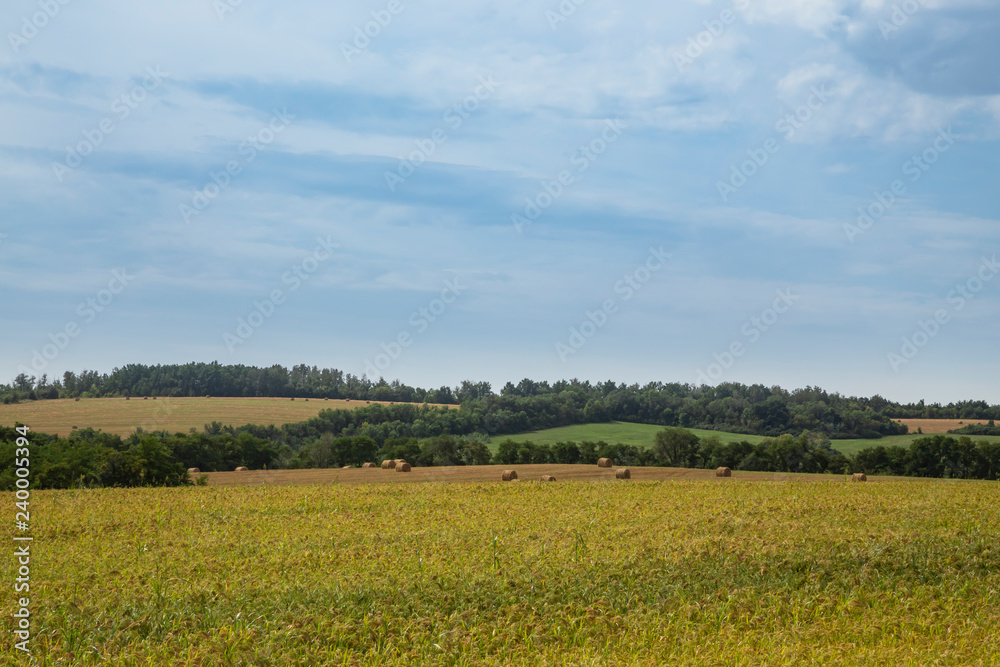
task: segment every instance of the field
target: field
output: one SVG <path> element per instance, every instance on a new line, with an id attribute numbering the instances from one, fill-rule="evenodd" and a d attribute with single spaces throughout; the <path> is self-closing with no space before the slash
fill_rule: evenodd
<path id="1" fill-rule="evenodd" d="M 921 428 L 924 434 L 931 434 L 946 433 L 950 430 L 958 429 L 970 424 L 986 424 L 989 420 L 982 420 L 968 419 L 964 420 L 954 419 L 899 419 L 898 421 L 908 426 L 910 434 L 916 434 L 918 429 Z"/>
<path id="2" fill-rule="evenodd" d="M 653 444 L 656 433 L 662 430 L 664 426 L 624 422 L 609 422 L 566 426 L 512 435 L 499 435 L 491 437 L 490 444 L 494 447 L 508 438 L 518 441 L 531 441 L 537 444 L 551 445 L 561 441 L 604 441 L 610 444 L 619 443 L 644 447 L 648 447 Z M 763 440 L 764 436 L 737 434 L 719 431 L 696 429 L 686 429 L 701 437 L 716 435 L 724 442 L 746 440 L 753 443 Z"/>
<path id="3" fill-rule="evenodd" d="M 499 482 L 502 470 L 513 469 L 519 475 L 519 481 L 538 481 L 544 475 L 552 475 L 559 481 L 615 481 L 615 469 L 600 468 L 594 465 L 574 464 L 527 464 L 523 465 L 500 466 L 494 465 L 441 467 L 415 467 L 408 473 L 398 473 L 393 470 L 351 468 L 347 469 L 319 469 L 234 471 L 205 473 L 208 484 L 221 486 L 244 485 L 356 484 L 395 484 L 425 482 Z M 629 470 L 633 481 L 678 481 L 711 480 L 719 484 L 737 481 L 842 481 L 846 479 L 843 475 L 822 475 L 734 471 L 731 479 L 716 479 L 714 470 L 631 466 Z"/>
<path id="4" fill-rule="evenodd" d="M 0 405 L 0 425 L 12 426 L 18 421 L 29 425 L 33 431 L 67 436 L 74 427 L 89 427 L 124 436 L 131 434 L 139 425 L 146 430 L 165 430 L 169 432 L 186 432 L 193 427 L 198 430 L 213 421 L 236 426 L 247 424 L 277 425 L 304 421 L 316 416 L 323 409 L 354 408 L 365 405 L 368 401 L 328 399 L 248 398 L 201 397 L 161 398 L 154 400 L 111 398 L 83 399 L 76 401 L 69 399 L 46 400 L 4 405 Z M 388 402 L 371 401 L 387 405 Z"/>
<path id="5" fill-rule="evenodd" d="M 34 542 L 31 547 L 32 650 L 39 665 L 501 665 L 661 665 L 972 665 L 998 664 L 1000 656 L 1000 484 L 934 480 L 884 481 L 755 482 L 736 480 L 520 483 L 262 485 L 34 492 L 31 503 Z M 11 631 L 0 634 L 0 664 L 28 664 L 14 655 Z M 3 581 L 15 580 L 15 558 L 1 560 Z M 9 545 L 14 524 L 8 520 L 0 534 Z M 5 583 L 4 608 L 12 609 L 11 590 Z M 0 494 L 13 517 L 13 494 Z"/>
<path id="6" fill-rule="evenodd" d="M 495 452 L 498 443 L 508 438 L 518 441 L 531 441 L 537 444 L 553 444 L 560 441 L 596 441 L 603 440 L 611 444 L 618 443 L 647 447 L 652 445 L 657 431 L 662 430 L 663 426 L 620 422 L 568 426 L 512 435 L 498 435 L 491 438 L 490 444 Z M 853 454 L 868 447 L 901 445 L 908 446 L 918 436 L 914 425 L 911 434 L 899 436 L 888 436 L 877 439 L 832 440 L 832 447 L 846 454 Z M 737 434 L 703 429 L 686 429 L 701 437 L 716 435 L 724 442 L 740 441 L 745 440 L 754 444 L 762 440 L 764 436 Z M 901 420 L 905 422 L 916 421 L 929 424 L 924 429 L 924 433 L 942 433 L 946 430 L 929 431 L 928 428 L 957 428 L 957 420 Z M 973 440 L 1000 441 L 1000 436 L 974 436 Z M 939 421 L 947 423 L 939 426 L 934 425 Z"/>

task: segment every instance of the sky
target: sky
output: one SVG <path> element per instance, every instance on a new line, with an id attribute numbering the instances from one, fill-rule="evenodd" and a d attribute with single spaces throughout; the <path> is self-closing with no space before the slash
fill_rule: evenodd
<path id="1" fill-rule="evenodd" d="M 636 0 L 372 1 L 349 3 L 206 0 L 142 3 L 6 0 L 0 14 L 0 290 L 4 313 L 0 376 L 5 383 L 21 372 L 58 378 L 63 371 L 196 361 L 259 365 L 304 363 L 429 387 L 486 379 L 498 390 L 506 381 L 578 379 L 619 382 L 760 383 L 927 402 L 975 399 L 998 403 L 1000 296 L 997 153 L 1000 130 L 1000 6 L 993 0 Z"/>

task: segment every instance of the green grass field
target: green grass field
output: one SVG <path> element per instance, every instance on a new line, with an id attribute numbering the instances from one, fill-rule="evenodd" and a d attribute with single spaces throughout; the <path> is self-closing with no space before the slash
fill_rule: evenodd
<path id="1" fill-rule="evenodd" d="M 426 483 L 395 485 L 256 486 L 35 492 L 32 496 L 32 650 L 39 665 L 700 665 L 997 665 L 1000 650 L 1000 484 L 933 480 L 838 482 L 711 482 Z M 15 653 L 9 628 L 0 635 L 0 664 L 29 664 Z M 0 559 L 4 582 L 15 580 L 15 558 Z M 11 623 L 12 589 L 5 585 L 6 626 Z M 10 545 L 14 525 L 7 521 L 0 535 Z M 0 496 L 13 517 L 13 493 Z"/>
<path id="2" fill-rule="evenodd" d="M 490 444 L 494 451 L 500 442 L 509 438 L 518 441 L 531 441 L 537 444 L 552 444 L 562 441 L 596 441 L 603 440 L 611 444 L 618 443 L 647 447 L 652 445 L 657 432 L 662 430 L 663 426 L 620 422 L 574 425 L 512 435 L 500 435 L 490 438 Z M 924 436 L 912 434 L 899 436 L 889 436 L 878 439 L 834 440 L 831 444 L 836 449 L 845 454 L 852 454 L 868 447 L 897 445 L 908 446 L 916 438 Z M 764 436 L 737 434 L 711 430 L 687 429 L 700 437 L 717 436 L 724 442 L 740 441 L 745 440 L 754 444 L 762 440 Z M 973 440 L 1000 441 L 999 436 L 976 436 Z"/>

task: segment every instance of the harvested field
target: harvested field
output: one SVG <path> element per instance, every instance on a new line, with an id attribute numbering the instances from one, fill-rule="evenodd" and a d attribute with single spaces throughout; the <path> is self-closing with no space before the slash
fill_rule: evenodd
<path id="1" fill-rule="evenodd" d="M 336 469 L 258 470 L 238 474 L 231 472 L 206 473 L 209 485 L 290 485 L 313 484 L 387 484 L 474 482 L 500 482 L 504 469 L 502 465 L 427 467 L 413 468 L 408 475 L 372 475 L 360 468 Z M 553 476 L 561 482 L 580 481 L 614 481 L 616 471 L 585 464 L 532 464 L 517 466 L 518 475 L 527 480 L 539 479 L 547 474 Z M 724 481 L 716 476 L 715 469 L 709 470 L 654 467 L 629 467 L 631 479 L 635 481 L 699 480 Z M 738 481 L 799 481 L 816 482 L 843 481 L 851 477 L 843 475 L 809 475 L 805 474 L 741 472 Z"/>
<path id="2" fill-rule="evenodd" d="M 120 398 L 74 399 L 43 400 L 16 404 L 0 405 L 0 425 L 11 426 L 18 421 L 29 425 L 33 431 L 67 436 L 76 426 L 83 428 L 89 427 L 124 436 L 131 434 L 140 425 L 145 431 L 164 430 L 171 432 L 185 432 L 192 428 L 199 430 L 214 421 L 227 425 L 239 426 L 244 424 L 277 425 L 304 421 L 316 416 L 323 409 L 354 409 L 364 405 L 365 401 L 358 401 L 313 399 L 309 401 L 290 401 L 286 398 L 233 398 L 203 397 L 167 398 L 161 397 L 156 400 L 125 400 Z M 387 406 L 391 402 L 376 402 Z"/>
<path id="3" fill-rule="evenodd" d="M 899 419 L 898 421 L 909 426 L 909 435 L 916 435 L 918 428 L 922 429 L 924 434 L 933 434 L 946 433 L 950 430 L 961 428 L 966 425 L 973 424 L 986 424 L 989 420 L 961 419 Z"/>

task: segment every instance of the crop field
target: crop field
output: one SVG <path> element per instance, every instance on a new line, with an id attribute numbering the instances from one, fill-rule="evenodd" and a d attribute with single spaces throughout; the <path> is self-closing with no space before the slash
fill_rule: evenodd
<path id="1" fill-rule="evenodd" d="M 0 404 L 0 425 L 11 426 L 18 422 L 29 424 L 33 431 L 67 436 L 75 427 L 84 428 L 89 427 L 124 436 L 131 434 L 139 426 L 148 431 L 163 430 L 170 432 L 185 432 L 192 428 L 199 430 L 206 424 L 217 421 L 225 425 L 241 426 L 246 424 L 277 425 L 304 421 L 316 416 L 323 409 L 350 409 L 365 405 L 368 401 L 330 399 L 253 398 L 197 397 L 144 399 L 140 397 L 127 400 L 122 398 L 68 399 L 45 400 L 5 405 Z M 387 405 L 388 402 L 371 401 Z"/>
<path id="2" fill-rule="evenodd" d="M 38 665 L 594 665 L 598 664 L 677 665 L 958 665 L 997 664 L 1000 650 L 1000 484 L 927 480 L 867 483 L 698 480 L 636 481 L 404 484 L 248 485 L 158 489 L 45 491 L 32 493 L 32 649 Z M 0 635 L 0 664 L 16 664 L 10 630 Z M 14 558 L 3 558 L 4 582 L 14 581 Z M 10 545 L 12 522 L 4 522 L 3 537 Z M 5 583 L 4 606 L 11 609 L 11 588 Z M 13 494 L 0 496 L 13 509 Z"/>
<path id="3" fill-rule="evenodd" d="M 554 476 L 557 481 L 615 481 L 616 468 L 600 468 L 594 465 L 576 464 L 520 464 L 507 466 L 494 465 L 417 467 L 406 473 L 378 468 L 262 470 L 205 473 L 207 484 L 220 486 L 243 485 L 359 484 L 396 484 L 422 482 L 491 482 L 500 480 L 502 470 L 511 469 L 517 473 L 519 482 L 538 481 L 544 475 Z M 679 468 L 629 466 L 632 481 L 710 480 L 716 483 L 728 483 L 738 481 L 845 481 L 844 475 L 827 475 L 734 471 L 731 478 L 716 479 L 714 470 Z"/>
<path id="4" fill-rule="evenodd" d="M 916 434 L 918 429 L 921 428 L 924 434 L 931 434 L 946 433 L 950 430 L 958 429 L 970 424 L 986 424 L 989 420 L 964 419 L 966 420 L 954 419 L 899 419 L 898 421 L 908 426 L 910 434 Z"/>

